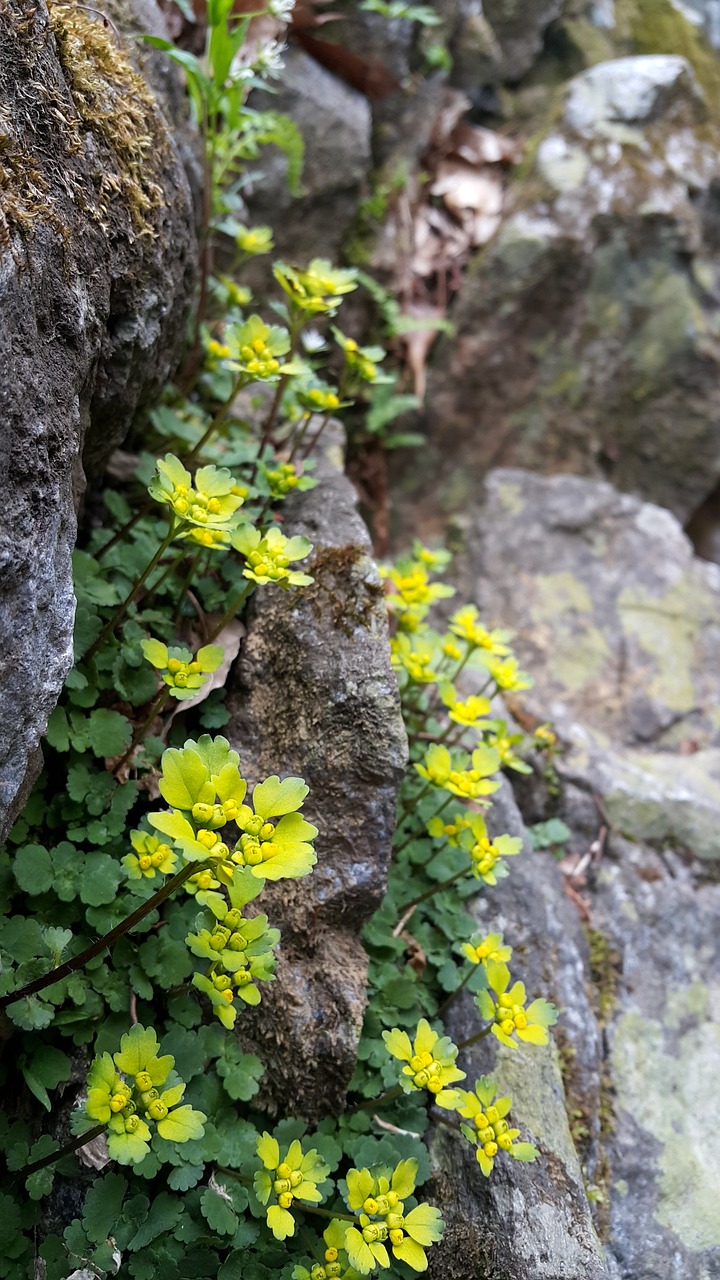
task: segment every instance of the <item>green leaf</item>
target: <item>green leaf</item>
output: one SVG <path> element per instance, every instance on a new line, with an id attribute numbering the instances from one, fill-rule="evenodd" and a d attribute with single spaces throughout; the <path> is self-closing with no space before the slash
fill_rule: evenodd
<path id="1" fill-rule="evenodd" d="M 69 725 L 66 711 L 61 707 L 56 707 L 50 715 L 45 736 L 49 745 L 59 752 L 67 752 L 70 748 Z"/>
<path id="2" fill-rule="evenodd" d="M 168 660 L 168 649 L 165 644 L 155 639 L 152 638 L 141 641 L 141 649 L 146 660 L 154 667 L 160 670 L 164 670 L 167 666 Z"/>
<path id="3" fill-rule="evenodd" d="M 172 1231 L 176 1225 L 183 1211 L 183 1204 L 181 1200 L 162 1191 L 152 1203 L 146 1219 L 129 1241 L 127 1247 L 134 1252 L 146 1246 L 153 1240 Z"/>
<path id="4" fill-rule="evenodd" d="M 514 1159 L 524 1162 L 531 1162 L 535 1160 L 539 1157 L 539 1151 L 534 1145 L 526 1142 L 512 1144 L 510 1149 L 510 1153 Z"/>
<path id="5" fill-rule="evenodd" d="M 163 1058 L 158 1057 L 159 1045 L 156 1033 L 153 1028 L 145 1028 L 140 1024 L 135 1024 L 120 1040 L 120 1050 L 113 1055 L 115 1063 L 119 1070 L 132 1077 L 143 1071 L 148 1071 L 155 1085 L 164 1083 L 175 1062 L 169 1055 Z"/>
<path id="6" fill-rule="evenodd" d="M 203 1112 L 194 1110 L 189 1104 L 175 1109 L 163 1119 L 159 1121 L 157 1126 L 160 1136 L 167 1141 L 177 1142 L 181 1143 L 202 1137 L 204 1133 L 204 1123 L 208 1118 Z"/>
<path id="7" fill-rule="evenodd" d="M 191 810 L 195 803 L 206 798 L 202 793 L 207 790 L 209 803 L 214 802 L 215 792 L 209 783 L 209 771 L 198 753 L 188 748 L 180 749 L 172 748 L 163 753 L 162 762 L 163 775 L 159 785 L 159 790 L 165 800 L 173 807 L 182 810 Z"/>
<path id="8" fill-rule="evenodd" d="M 54 1018 L 54 1009 L 49 1005 L 44 1003 L 36 996 L 30 996 L 18 1001 L 8 1008 L 7 1015 L 14 1024 L 24 1030 L 43 1030 L 51 1024 Z"/>
<path id="9" fill-rule="evenodd" d="M 69 1080 L 71 1071 L 70 1059 L 60 1049 L 48 1045 L 38 1047 L 33 1054 L 29 1064 L 20 1059 L 20 1069 L 29 1088 L 47 1110 L 51 1111 L 51 1104 L 48 1094 L 48 1089 L 55 1089 L 61 1082 Z"/>
<path id="10" fill-rule="evenodd" d="M 100 708 L 92 712 L 88 718 L 88 744 L 95 755 L 101 757 L 114 757 L 123 753 L 130 743 L 132 736 L 132 726 L 127 718 L 119 713 L 108 709 Z"/>
<path id="11" fill-rule="evenodd" d="M 100 1243 L 104 1241 L 111 1235 L 118 1220 L 128 1185 L 126 1178 L 120 1174 L 111 1172 L 95 1182 L 88 1191 L 84 1202 L 82 1223 L 88 1238 L 91 1242 Z"/>
<path id="12" fill-rule="evenodd" d="M 301 778 L 290 777 L 281 782 L 277 776 L 271 776 L 253 789 L 253 806 L 255 813 L 267 820 L 271 817 L 280 816 L 298 810 L 308 793 L 309 789 Z"/>
<path id="13" fill-rule="evenodd" d="M 230 1202 L 214 1188 L 207 1187 L 201 1196 L 200 1205 L 202 1213 L 212 1230 L 221 1235 L 234 1235 L 238 1225 L 238 1218 Z"/>
<path id="14" fill-rule="evenodd" d="M 243 1054 L 239 1061 L 229 1062 L 223 1058 L 218 1059 L 216 1070 L 218 1075 L 222 1080 L 224 1089 L 233 1100 L 249 1101 L 259 1091 L 259 1083 L 264 1073 L 264 1067 L 259 1058 L 252 1054 Z"/>
<path id="15" fill-rule="evenodd" d="M 95 853 L 89 855 L 85 867 L 81 868 L 80 897 L 83 903 L 96 907 L 113 902 L 122 878 L 122 870 L 118 862 L 107 854 Z"/>
<path id="16" fill-rule="evenodd" d="M 38 895 L 50 889 L 53 880 L 52 861 L 49 853 L 44 846 L 37 844 L 31 844 L 23 847 L 18 850 L 13 860 L 13 872 L 19 887 L 32 896 Z"/>
<path id="17" fill-rule="evenodd" d="M 184 1164 L 172 1169 L 168 1177 L 168 1184 L 172 1190 L 186 1191 L 196 1186 L 202 1177 L 204 1170 L 204 1165 Z"/>

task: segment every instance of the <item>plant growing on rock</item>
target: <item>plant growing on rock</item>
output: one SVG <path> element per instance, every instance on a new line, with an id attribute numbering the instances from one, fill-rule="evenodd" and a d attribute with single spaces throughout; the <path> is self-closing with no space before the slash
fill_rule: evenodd
<path id="1" fill-rule="evenodd" d="M 356 283 L 354 273 L 324 261 L 275 265 L 282 327 L 246 311 L 250 298 L 233 277 L 213 274 L 213 237 L 233 238 L 240 262 L 271 248 L 270 232 L 241 223 L 240 166 L 266 140 L 283 141 L 297 157 L 297 141 L 283 120 L 251 111 L 244 100 L 258 68 L 240 58 L 249 20 L 232 18 L 230 0 L 212 0 L 204 59 L 156 42 L 185 68 L 197 118 L 204 127 L 206 169 L 203 274 L 183 391 L 172 387 L 151 417 L 153 449 L 140 454 L 128 483 L 103 495 L 108 520 L 76 555 L 76 664 L 48 727 L 46 768 L 0 862 L 3 880 L 14 892 L 13 913 L 0 923 L 0 1005 L 18 1051 L 5 1079 L 14 1106 L 1 1127 L 10 1177 L 0 1193 L 0 1234 L 6 1232 L 0 1275 L 22 1280 L 39 1266 L 48 1280 L 63 1280 L 69 1267 L 142 1280 L 173 1274 L 308 1280 L 425 1270 L 443 1226 L 438 1209 L 415 1199 L 430 1170 L 422 1137 L 430 1120 L 458 1123 L 487 1175 L 498 1150 L 520 1160 L 536 1153 L 505 1120 L 509 1104 L 484 1077 L 464 1091 L 463 1050 L 490 1033 L 506 1044 L 545 1042 L 555 1011 L 509 978 L 510 948 L 497 933 L 480 937 L 463 911 L 463 900 L 506 873 L 505 859 L 520 852 L 516 837 L 487 833 L 500 767 L 523 768 L 521 739 L 494 710 L 499 692 L 525 686 L 504 631 L 486 631 L 472 606 L 455 611 L 442 635 L 427 625 L 431 607 L 453 594 L 437 577 L 449 557 L 422 547 L 386 572 L 394 658 L 411 745 L 411 760 L 401 796 L 389 895 L 365 934 L 371 961 L 371 996 L 347 1111 L 324 1118 L 315 1131 L 288 1114 L 273 1127 L 256 1101 L 264 1065 L 242 1046 L 243 1020 L 274 982 L 280 935 L 257 901 L 270 884 L 312 874 L 318 830 L 301 812 L 309 791 L 302 778 L 271 775 L 249 789 L 237 752 L 218 731 L 228 720 L 218 682 L 237 645 L 237 617 L 253 592 L 260 611 L 267 591 L 299 592 L 312 583 L 311 542 L 280 529 L 275 508 L 289 493 L 313 484 L 309 455 L 331 417 L 367 386 L 381 383 L 382 352 L 333 330 L 343 361 L 337 382 L 323 382 L 317 341 L 304 342 L 308 325 L 329 324 Z M 91 1142 L 99 1176 L 85 1186 L 77 1217 L 55 1230 L 44 1227 L 39 1204 L 58 1178 L 78 1176 L 70 1154 Z M 482 1018 L 478 1032 L 458 1046 L 443 1033 L 439 1016 L 466 986 Z M 409 921 L 428 961 L 424 980 L 406 964 L 403 928 Z M 247 422 L 237 396 L 258 383 L 268 396 L 261 419 Z M 51 1134 L 39 1135 L 31 1098 L 50 1115 Z M 324 1220 L 322 1238 L 310 1231 L 313 1215 Z M 452 951 L 469 961 L 463 977 Z"/>

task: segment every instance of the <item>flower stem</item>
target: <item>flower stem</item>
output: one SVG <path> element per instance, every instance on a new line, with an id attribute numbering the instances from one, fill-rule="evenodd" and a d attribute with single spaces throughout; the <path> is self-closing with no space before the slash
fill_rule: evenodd
<path id="1" fill-rule="evenodd" d="M 437 893 L 443 891 L 459 879 L 468 874 L 469 868 L 465 867 L 444 881 L 439 882 L 432 886 L 424 893 L 417 898 L 405 904 L 398 909 L 398 915 L 421 904 Z"/>
<path id="2" fill-rule="evenodd" d="M 193 447 L 189 454 L 184 457 L 184 465 L 192 464 L 213 435 L 223 425 L 231 410 L 235 399 L 239 391 L 253 380 L 242 370 L 234 381 L 229 395 L 217 411 L 203 434 Z"/>
<path id="3" fill-rule="evenodd" d="M 357 1224 L 357 1219 L 353 1215 L 310 1206 L 301 1201 L 295 1201 L 293 1206 L 298 1208 L 305 1212 L 310 1213 L 330 1219 L 339 1219 Z"/>
<path id="4" fill-rule="evenodd" d="M 170 695 L 170 687 L 164 686 L 153 701 L 147 717 L 136 731 L 128 748 L 113 770 L 114 776 L 117 776 L 122 767 L 131 757 L 135 749 L 142 741 L 148 728 L 167 700 Z"/>
<path id="5" fill-rule="evenodd" d="M 176 535 L 178 525 L 172 516 L 168 533 L 161 543 L 154 555 L 124 601 L 120 604 L 113 615 L 105 625 L 97 638 L 86 653 L 82 657 L 81 661 L 86 662 L 90 661 L 104 642 L 123 618 L 127 610 L 136 598 L 147 579 Z"/>
<path id="6" fill-rule="evenodd" d="M 84 966 L 89 961 L 99 955 L 146 917 L 153 910 L 164 901 L 198 869 L 197 863 L 190 862 L 169 880 L 149 899 L 105 935 L 76 956 L 20 989 L 0 998 L 0 1010 L 53 985 Z"/>
<path id="7" fill-rule="evenodd" d="M 437 1011 L 438 1016 L 442 1015 L 447 1008 L 454 1002 L 464 988 L 475 971 L 475 967 L 470 967 L 462 980 L 455 990 L 451 992 L 439 1007 Z"/>
<path id="8" fill-rule="evenodd" d="M 380 1106 L 398 1097 L 404 1092 L 401 1086 L 396 1086 L 387 1091 L 378 1098 L 366 1100 L 345 1112 L 346 1116 L 352 1115 L 364 1110 L 371 1110 Z"/>
<path id="9" fill-rule="evenodd" d="M 47 1155 L 18 1171 L 14 1180 L 25 1177 L 55 1163 L 60 1159 L 80 1149 L 91 1142 L 105 1130 L 105 1124 L 99 1124 L 83 1133 L 61 1148 Z"/>
<path id="10" fill-rule="evenodd" d="M 394 847 L 393 854 L 396 855 L 403 851 L 420 833 L 413 832 L 398 846 Z M 447 806 L 451 803 L 453 796 L 449 794 L 447 797 L 431 816 L 425 825 L 440 815 Z M 429 858 L 423 863 L 419 865 L 425 866 L 435 855 L 434 849 Z"/>
<path id="11" fill-rule="evenodd" d="M 255 585 L 252 581 L 248 581 L 240 592 L 235 596 L 226 612 L 213 629 L 207 639 L 206 643 L 212 643 L 224 628 L 235 616 L 253 589 Z"/>
<path id="12" fill-rule="evenodd" d="M 462 1042 L 458 1046 L 459 1051 L 467 1048 L 482 1040 L 490 1034 L 493 1024 L 491 1023 L 478 1033 Z"/>

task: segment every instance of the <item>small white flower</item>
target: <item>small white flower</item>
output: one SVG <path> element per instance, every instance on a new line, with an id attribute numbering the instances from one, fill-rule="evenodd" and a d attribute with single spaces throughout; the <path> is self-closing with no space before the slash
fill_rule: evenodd
<path id="1" fill-rule="evenodd" d="M 278 41 L 271 41 L 258 48 L 251 65 L 256 76 L 263 78 L 271 78 L 278 75 L 283 68 L 284 64 L 283 56 L 286 46 Z"/>
<path id="2" fill-rule="evenodd" d="M 268 14 L 273 17 L 282 22 L 287 22 L 294 8 L 295 0 L 269 0 L 267 7 Z"/>

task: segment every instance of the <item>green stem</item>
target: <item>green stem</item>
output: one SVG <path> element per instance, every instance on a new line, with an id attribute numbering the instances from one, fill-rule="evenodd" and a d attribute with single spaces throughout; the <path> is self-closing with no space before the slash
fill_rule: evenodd
<path id="1" fill-rule="evenodd" d="M 491 1032 L 493 1023 L 491 1023 L 478 1033 L 462 1042 L 457 1046 L 459 1051 L 468 1048 L 488 1036 Z"/>
<path id="2" fill-rule="evenodd" d="M 233 383 L 230 394 L 217 411 L 203 434 L 193 447 L 189 454 L 184 457 L 184 465 L 192 464 L 215 433 L 224 423 L 231 411 L 234 401 L 240 390 L 254 380 L 246 372 L 240 371 Z"/>
<path id="3" fill-rule="evenodd" d="M 302 421 L 300 428 L 296 433 L 288 459 L 288 463 L 292 464 L 299 448 L 304 439 L 313 416 L 312 412 L 307 412 Z"/>
<path id="4" fill-rule="evenodd" d="M 15 992 L 6 995 L 0 998 L 0 1010 L 55 984 L 84 966 L 91 960 L 113 945 L 117 940 L 128 932 L 166 899 L 186 880 L 198 870 L 198 864 L 191 862 L 174 875 L 168 882 L 149 899 L 105 935 L 76 956 Z"/>
<path id="5" fill-rule="evenodd" d="M 301 1201 L 293 1201 L 293 1207 L 299 1208 L 304 1212 L 310 1213 L 330 1219 L 338 1219 L 343 1220 L 357 1224 L 357 1218 L 353 1215 L 310 1206 Z"/>
<path id="6" fill-rule="evenodd" d="M 14 1177 L 14 1181 L 29 1175 L 53 1164 L 65 1156 L 71 1154 L 91 1142 L 105 1130 L 105 1124 L 99 1124 L 80 1135 L 58 1150 L 49 1154 L 18 1171 Z"/>
<path id="7" fill-rule="evenodd" d="M 416 899 L 409 902 L 398 908 L 398 917 L 402 916 L 406 911 L 419 905 L 437 893 L 443 891 L 463 876 L 468 874 L 469 868 L 465 867 L 447 879 L 437 883 Z"/>
<path id="8" fill-rule="evenodd" d="M 185 557 L 187 554 L 187 545 L 185 545 L 177 555 L 169 561 L 163 573 L 153 585 L 152 589 L 148 591 L 145 600 L 145 606 L 152 597 L 156 595 L 169 576 Z"/>
<path id="9" fill-rule="evenodd" d="M 130 745 L 121 759 L 114 768 L 113 772 L 115 776 L 132 755 L 135 749 L 144 738 L 148 728 L 166 702 L 170 694 L 169 686 L 164 686 L 159 692 L 153 702 L 146 718 L 140 727 L 136 729 Z"/>
<path id="10" fill-rule="evenodd" d="M 206 643 L 212 643 L 224 628 L 236 615 L 253 589 L 256 584 L 252 580 L 248 580 L 242 590 L 235 596 L 226 612 L 211 632 L 207 639 Z"/>
<path id="11" fill-rule="evenodd" d="M 199 577 L 199 565 L 202 553 L 192 556 L 188 567 L 180 585 L 180 589 L 175 614 L 173 620 L 173 627 L 175 631 L 179 624 L 182 614 L 182 610 L 186 593 L 197 570 L 198 570 L 197 576 Z"/>
<path id="12" fill-rule="evenodd" d="M 137 510 L 95 554 L 97 559 L 101 558 L 128 534 L 132 530 L 142 517 L 148 513 L 152 508 L 153 504 L 152 500 L 148 500 Z"/>
<path id="13" fill-rule="evenodd" d="M 393 854 L 397 855 L 401 852 L 416 838 L 419 833 L 413 832 L 398 846 L 393 848 Z M 447 797 L 431 816 L 425 825 L 440 815 L 443 811 L 451 802 L 454 797 L 449 794 Z M 433 851 L 429 858 L 420 866 L 425 866 L 435 855 L 435 851 Z"/>
<path id="14" fill-rule="evenodd" d="M 382 1094 L 379 1098 L 367 1100 L 357 1105 L 344 1113 L 347 1117 L 361 1111 L 377 1108 L 398 1097 L 404 1092 L 401 1086 L 396 1086 Z"/>
<path id="15" fill-rule="evenodd" d="M 265 424 L 250 478 L 250 484 L 254 483 L 260 461 L 265 449 L 270 442 L 274 428 L 283 393 L 290 379 L 290 374 L 282 374 L 278 380 Z M 291 317 L 290 324 L 290 345 L 287 355 L 283 358 L 288 362 L 293 360 L 304 322 L 304 317 L 301 312 L 300 316 Z"/>
<path id="16" fill-rule="evenodd" d="M 96 640 L 82 657 L 81 661 L 86 662 L 90 661 L 124 616 L 127 610 L 136 598 L 144 584 L 175 536 L 177 529 L 175 518 L 171 517 L 169 531 L 149 563 L 125 599 L 118 607 L 113 615 L 103 628 Z"/>
<path id="17" fill-rule="evenodd" d="M 301 461 L 305 461 L 311 451 L 315 451 L 328 423 L 332 417 L 332 412 L 327 412 L 324 416 L 317 432 L 311 438 L 305 451 L 302 456 Z M 289 461 L 293 461 L 301 441 L 299 438 L 293 449 Z M 309 420 L 303 435 L 306 434 L 307 427 L 312 419 L 312 416 Z"/>
<path id="18" fill-rule="evenodd" d="M 437 1011 L 439 1017 L 456 999 L 465 987 L 475 971 L 475 967 L 470 967 L 462 980 L 456 989 L 450 993 L 443 1003 L 439 1007 Z"/>

